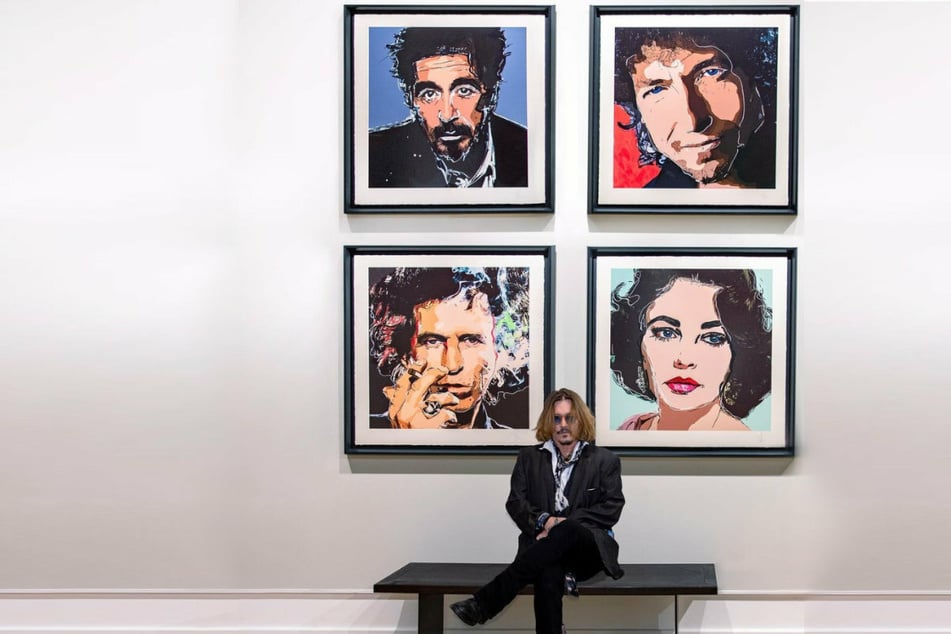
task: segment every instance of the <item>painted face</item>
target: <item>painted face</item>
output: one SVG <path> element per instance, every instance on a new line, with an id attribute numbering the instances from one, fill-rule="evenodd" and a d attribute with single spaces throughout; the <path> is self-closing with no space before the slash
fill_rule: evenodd
<path id="1" fill-rule="evenodd" d="M 720 321 L 714 301 L 720 287 L 708 285 L 685 279 L 677 279 L 669 290 L 658 297 L 646 312 L 646 330 L 641 347 L 650 387 L 661 405 L 676 410 L 691 410 L 708 405 L 719 399 L 723 383 L 727 380 L 732 356 L 727 333 Z"/>
<path id="2" fill-rule="evenodd" d="M 643 45 L 641 51 L 646 60 L 636 63 L 631 76 L 634 84 L 636 104 L 652 140 L 657 149 L 699 183 L 710 183 L 722 179 L 729 173 L 740 145 L 740 128 L 744 115 L 743 81 L 733 72 L 732 62 L 726 54 L 716 47 L 664 48 L 654 45 Z"/>
<path id="3" fill-rule="evenodd" d="M 434 390 L 451 392 L 459 401 L 458 405 L 449 406 L 451 410 L 462 412 L 469 410 L 480 401 L 485 388 L 494 371 L 496 356 L 493 331 L 494 323 L 486 295 L 479 293 L 470 301 L 459 295 L 418 305 L 415 310 L 417 329 L 413 347 L 413 355 L 416 360 L 425 360 L 428 366 L 445 366 L 449 373 L 434 385 Z"/>
<path id="4" fill-rule="evenodd" d="M 564 448 L 571 448 L 579 440 L 578 436 L 580 424 L 573 412 L 573 402 L 567 399 L 556 401 L 554 405 L 553 439 L 556 444 Z"/>
<path id="5" fill-rule="evenodd" d="M 475 75 L 465 54 L 451 54 L 424 58 L 416 63 L 417 80 L 413 88 L 414 106 L 435 153 L 440 156 L 451 161 L 458 161 L 463 158 L 471 146 L 479 130 L 484 115 L 479 106 L 485 89 Z"/>

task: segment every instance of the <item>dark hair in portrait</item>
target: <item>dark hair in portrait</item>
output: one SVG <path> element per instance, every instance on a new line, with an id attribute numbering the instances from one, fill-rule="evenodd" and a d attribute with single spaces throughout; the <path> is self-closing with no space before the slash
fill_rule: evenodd
<path id="1" fill-rule="evenodd" d="M 536 439 L 541 442 L 545 442 L 553 437 L 554 431 L 554 412 L 556 403 L 565 400 L 572 402 L 571 413 L 577 418 L 579 426 L 577 438 L 587 442 L 595 441 L 595 417 L 583 399 L 573 390 L 566 388 L 559 388 L 549 394 L 546 398 L 543 409 L 536 424 Z"/>
<path id="2" fill-rule="evenodd" d="M 483 402 L 488 405 L 504 406 L 511 411 L 527 412 L 529 376 L 529 269 L 525 267 L 460 267 L 423 267 L 369 268 L 370 351 L 371 365 L 377 367 L 377 372 L 371 372 L 370 383 L 371 412 L 385 410 L 387 403 L 381 392 L 382 387 L 393 384 L 405 371 L 403 362 L 411 356 L 417 328 L 415 317 L 417 307 L 426 302 L 454 297 L 463 297 L 471 303 L 481 294 L 485 295 L 494 323 L 494 346 L 497 356 L 496 371 L 483 394 Z M 512 418 L 511 426 L 527 428 L 530 421 Z"/>
<path id="3" fill-rule="evenodd" d="M 470 66 L 485 88 L 485 94 L 479 108 L 495 106 L 507 54 L 505 35 L 500 28 L 465 27 L 435 28 L 429 27 L 411 27 L 402 30 L 388 47 L 393 57 L 393 74 L 399 81 L 407 106 L 413 108 L 413 89 L 417 79 L 415 64 L 418 60 L 433 56 L 463 54 L 468 57 Z"/>
<path id="4" fill-rule="evenodd" d="M 722 407 L 737 418 L 745 418 L 771 390 L 772 312 L 759 289 L 755 273 L 747 269 L 634 269 L 633 282 L 624 282 L 613 289 L 610 338 L 612 359 L 611 368 L 615 382 L 628 393 L 645 400 L 656 401 L 645 377 L 642 343 L 647 330 L 646 315 L 651 305 L 680 278 L 721 288 L 715 297 L 715 309 L 726 332 L 732 356 L 727 380 L 720 396 Z"/>
<path id="5" fill-rule="evenodd" d="M 629 121 L 618 125 L 636 135 L 640 152 L 639 165 L 644 166 L 654 164 L 663 166 L 669 159 L 659 152 L 654 144 L 638 110 L 631 74 L 636 64 L 645 61 L 641 47 L 653 45 L 665 49 L 692 49 L 714 47 L 721 50 L 729 59 L 732 73 L 739 77 L 744 88 L 745 106 L 741 137 L 742 145 L 733 165 L 734 172 L 744 181 L 755 187 L 770 188 L 775 187 L 776 145 L 776 104 L 777 96 L 778 28 L 735 27 L 691 28 L 618 28 L 615 32 L 614 89 L 615 101 L 630 117 Z"/>

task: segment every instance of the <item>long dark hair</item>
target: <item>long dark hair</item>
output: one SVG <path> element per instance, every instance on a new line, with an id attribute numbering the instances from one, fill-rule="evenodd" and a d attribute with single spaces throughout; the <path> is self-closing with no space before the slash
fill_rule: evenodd
<path id="1" fill-rule="evenodd" d="M 758 287 L 755 272 L 746 269 L 635 269 L 632 281 L 619 284 L 612 293 L 611 329 L 610 334 L 613 378 L 626 392 L 646 400 L 656 401 L 656 396 L 651 390 L 645 375 L 642 342 L 646 332 L 646 313 L 655 300 L 670 288 L 677 279 L 685 279 L 720 288 L 714 300 L 717 313 L 727 334 L 732 356 L 728 376 L 720 394 L 721 406 L 736 418 L 744 418 L 771 390 L 772 313 Z"/>
<path id="2" fill-rule="evenodd" d="M 557 402 L 565 400 L 572 402 L 572 413 L 577 419 L 579 423 L 578 439 L 588 442 L 595 441 L 595 418 L 589 407 L 576 392 L 567 388 L 560 388 L 550 393 L 546 398 L 543 410 L 538 419 L 536 426 L 536 439 L 543 442 L 552 438 L 554 431 L 554 407 Z"/>

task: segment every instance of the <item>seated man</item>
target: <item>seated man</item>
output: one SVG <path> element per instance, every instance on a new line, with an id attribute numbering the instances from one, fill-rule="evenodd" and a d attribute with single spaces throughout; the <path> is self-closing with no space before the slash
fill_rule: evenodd
<path id="1" fill-rule="evenodd" d="M 618 563 L 618 545 L 611 530 L 619 518 L 624 502 L 622 491 L 620 460 L 616 455 L 593 444 L 595 428 L 593 414 L 577 393 L 563 387 L 549 395 L 536 427 L 536 437 L 542 443 L 520 450 L 511 478 L 511 489 L 505 508 L 520 529 L 518 554 L 511 565 L 469 599 L 452 604 L 451 609 L 467 625 L 481 624 L 498 614 L 528 583 L 534 584 L 534 606 L 537 634 L 557 634 L 562 632 L 562 597 L 565 591 L 576 595 L 576 581 L 586 580 L 602 570 L 617 580 L 624 574 Z"/>

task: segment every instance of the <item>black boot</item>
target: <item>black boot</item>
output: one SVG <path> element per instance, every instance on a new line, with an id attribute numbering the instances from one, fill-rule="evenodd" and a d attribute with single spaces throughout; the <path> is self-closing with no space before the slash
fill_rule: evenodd
<path id="1" fill-rule="evenodd" d="M 459 619 L 469 626 L 485 623 L 487 619 L 481 607 L 475 597 L 451 604 L 450 608 Z"/>

